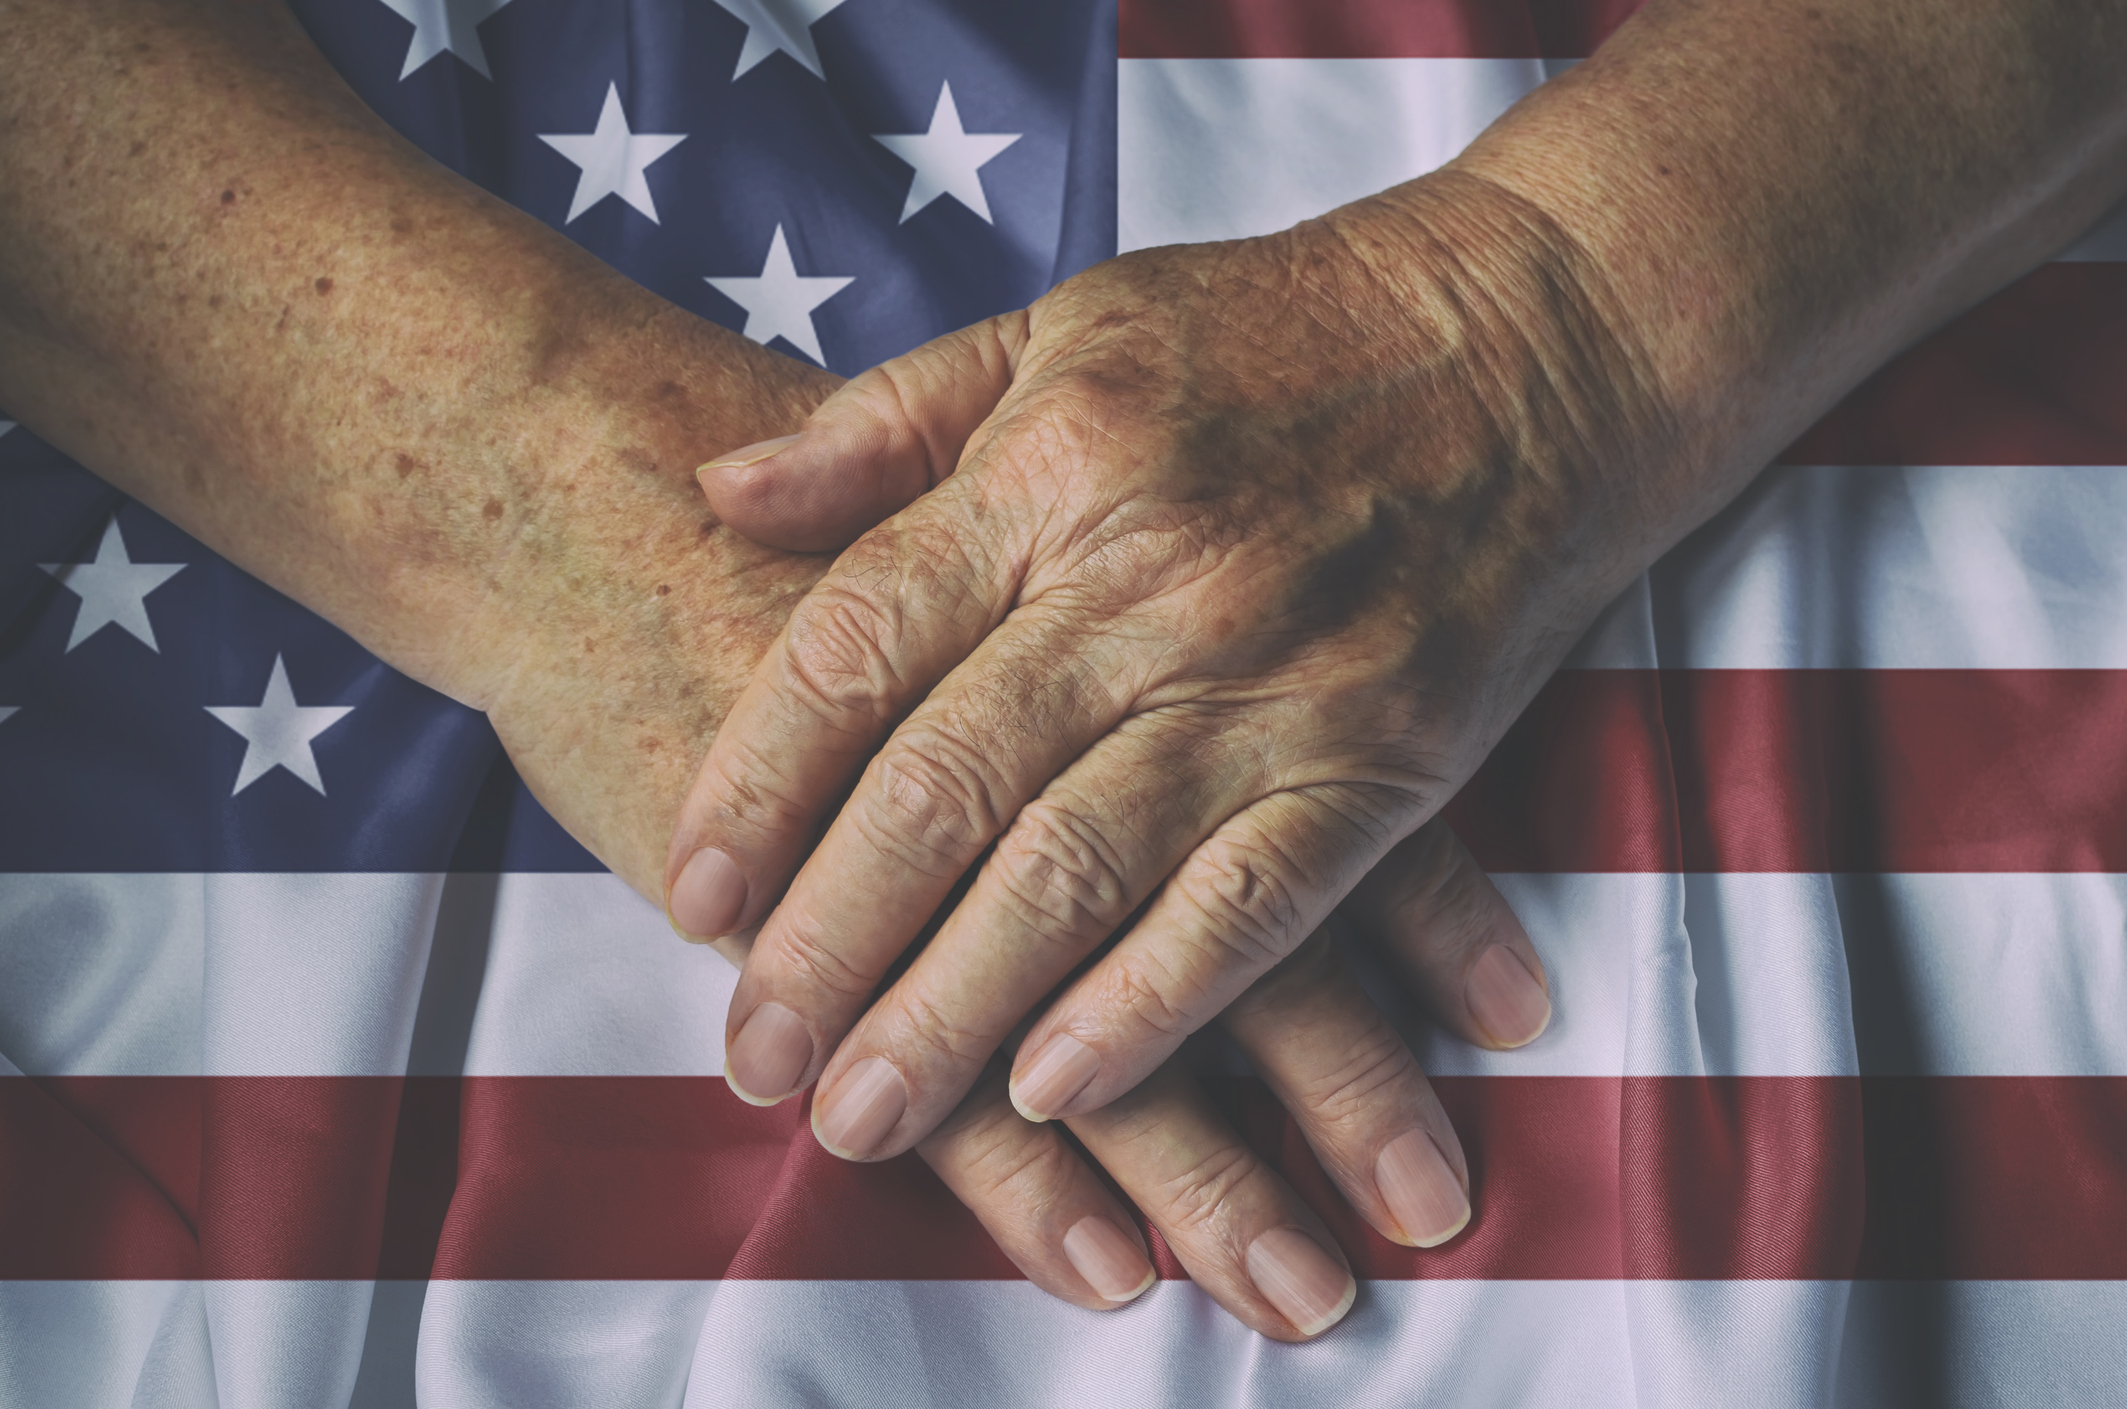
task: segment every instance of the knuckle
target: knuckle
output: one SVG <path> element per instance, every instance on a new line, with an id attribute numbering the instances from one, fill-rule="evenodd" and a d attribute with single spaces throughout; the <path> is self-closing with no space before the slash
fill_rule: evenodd
<path id="1" fill-rule="evenodd" d="M 873 599 L 905 604 L 895 621 L 957 622 L 970 617 L 988 617 L 992 606 L 985 591 L 987 559 L 975 556 L 982 546 L 982 535 L 967 533 L 963 507 L 926 498 L 922 507 L 877 527 L 839 561 L 832 580 Z M 941 487 L 950 500 L 955 487 Z"/>
<path id="2" fill-rule="evenodd" d="M 780 763 L 750 740 L 735 737 L 712 752 L 715 819 L 725 825 L 740 825 L 766 832 L 778 832 L 803 822 L 811 811 L 793 789 L 793 783 Z"/>
<path id="3" fill-rule="evenodd" d="M 786 967 L 803 983 L 845 1001 L 860 1001 L 868 996 L 880 977 L 850 963 L 829 944 L 816 927 L 802 920 L 784 924 L 777 938 L 777 948 Z"/>
<path id="4" fill-rule="evenodd" d="M 1023 810 L 996 853 L 999 880 L 1008 896 L 1035 922 L 1031 928 L 1064 943 L 1101 938 L 1123 921 L 1130 908 L 1129 890 L 1121 858 L 1097 826 L 1066 806 L 1038 800 Z"/>
<path id="5" fill-rule="evenodd" d="M 918 1146 L 921 1155 L 985 1221 L 1016 1218 L 1046 1210 L 1068 1188 L 1077 1170 L 1075 1153 L 1053 1128 L 1028 1124 L 1001 1096 L 1002 1087 L 968 1098 Z"/>
<path id="6" fill-rule="evenodd" d="M 1329 926 L 1320 927 L 1252 985 L 1227 1010 L 1233 1018 L 1244 1019 L 1274 1011 L 1298 1010 L 1333 994 L 1348 978 L 1335 947 Z"/>
<path id="7" fill-rule="evenodd" d="M 1169 972 L 1154 972 L 1141 961 L 1119 961 L 1109 966 L 1103 980 L 1099 1010 L 1128 1014 L 1130 1019 L 1164 1038 L 1178 1040 L 1197 1030 L 1210 1016 L 1179 996 L 1193 991 L 1189 982 Z"/>
<path id="8" fill-rule="evenodd" d="M 1252 1151 L 1236 1143 L 1219 1148 L 1184 1172 L 1161 1182 L 1154 1191 L 1163 1220 L 1175 1233 L 1188 1238 L 1212 1237 L 1235 1224 L 1235 1198 L 1267 1177 L 1267 1171 Z"/>
<path id="9" fill-rule="evenodd" d="M 905 1049 L 912 1041 L 949 1065 L 978 1067 L 994 1053 L 1004 1033 L 969 1026 L 957 1006 L 943 1002 L 917 987 L 904 984 L 908 992 L 896 991 L 896 1046 Z M 904 1071 L 913 1069 L 914 1064 L 902 1063 Z"/>
<path id="10" fill-rule="evenodd" d="M 1392 911 L 1394 919 L 1436 948 L 1458 949 L 1481 938 L 1495 920 L 1495 892 L 1489 879 L 1468 858 L 1450 830 L 1436 823 L 1417 853 L 1406 893 Z"/>
<path id="11" fill-rule="evenodd" d="M 1425 794 L 1412 786 L 1371 783 L 1346 783 L 1302 790 L 1327 819 L 1333 819 L 1340 843 L 1378 853 L 1386 850 L 1417 807 L 1425 804 Z"/>
<path id="12" fill-rule="evenodd" d="M 787 629 L 783 655 L 787 675 L 798 695 L 828 722 L 840 724 L 854 716 L 870 727 L 889 721 L 902 684 L 893 662 L 902 641 L 904 620 L 891 594 L 877 594 L 841 583 L 823 582 L 794 611 Z"/>
<path id="13" fill-rule="evenodd" d="M 962 1165 L 967 1194 L 971 1201 L 987 1204 L 992 1215 L 1003 1213 L 1033 1216 L 1054 1205 L 1073 1177 L 1075 1157 L 1061 1139 L 1027 1130 L 1024 1122 L 1007 1108 L 1007 1116 L 984 1122 Z"/>
<path id="14" fill-rule="evenodd" d="M 865 792 L 869 803 L 856 814 L 871 840 L 928 876 L 955 877 L 999 830 L 1005 784 L 979 750 L 954 733 L 919 726 L 905 729 L 888 742 L 875 763 L 874 786 Z"/>
<path id="15" fill-rule="evenodd" d="M 1414 1083 L 1424 1080 L 1415 1057 L 1404 1043 L 1383 1024 L 1376 1023 L 1364 1038 L 1343 1050 L 1335 1063 L 1305 1074 L 1294 1086 L 1294 1096 L 1300 1112 L 1320 1124 L 1335 1128 L 1366 1127 L 1385 1106 L 1407 1106 L 1405 1096 Z"/>
<path id="16" fill-rule="evenodd" d="M 1260 844 L 1230 838 L 1211 840 L 1176 879 L 1182 895 L 1206 919 L 1206 934 L 1251 972 L 1268 968 L 1285 957 L 1306 919 L 1289 863 Z"/>

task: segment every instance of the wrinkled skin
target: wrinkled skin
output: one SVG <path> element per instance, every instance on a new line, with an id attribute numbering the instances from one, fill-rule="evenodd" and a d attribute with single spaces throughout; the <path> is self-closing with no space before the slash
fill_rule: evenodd
<path id="1" fill-rule="evenodd" d="M 729 1019 L 733 1084 L 769 1100 L 819 1079 L 814 1129 L 845 1156 L 879 1158 L 923 1137 L 1046 1000 L 1014 1054 L 1013 1100 L 1032 1117 L 1093 1117 L 1297 943 L 1375 860 L 1457 788 L 1602 600 L 1728 499 L 1818 414 L 1902 346 L 2060 247 L 2127 188 L 2127 11 L 2071 0 L 1960 7 L 1921 1 L 1654 0 L 1586 62 L 1523 100 L 1446 169 L 1273 237 L 1138 253 L 1083 274 L 1019 316 L 952 335 L 857 380 L 786 443 L 754 445 L 703 468 L 704 492 L 727 522 L 762 543 L 848 550 L 795 613 L 719 733 L 676 830 L 664 878 L 674 920 L 699 936 L 760 929 Z M 1540 1001 L 1502 965 L 1520 952 L 1502 943 L 1467 967 L 1462 1006 L 1535 1018 Z M 876 1002 L 872 992 L 969 870 L 935 937 Z"/>
<path id="2" fill-rule="evenodd" d="M 1602 603 L 1666 543 L 1678 516 L 1645 514 L 1642 483 L 1610 473 L 1622 445 L 1659 443 L 1666 422 L 1636 363 L 1584 294 L 1571 247 L 1532 210 L 1484 181 L 1449 173 L 1268 239 L 1144 252 L 1087 271 L 1028 310 L 951 336 L 861 377 L 823 406 L 793 443 L 704 477 L 718 506 L 762 534 L 817 522 L 821 487 L 871 483 L 885 499 L 943 482 L 853 544 L 795 612 L 704 763 L 668 872 L 676 882 L 701 845 L 730 856 L 746 884 L 719 927 L 762 926 L 730 1017 L 734 1080 L 765 1099 L 820 1079 L 814 1128 L 838 1153 L 877 1158 L 910 1147 L 955 1106 L 1024 1016 L 1138 913 L 1124 936 L 1043 1013 L 1019 1048 L 1013 1098 L 1030 1117 L 1083 1116 L 1119 1097 L 1296 947 L 1389 849 L 1423 824 L 1460 786 Z M 756 1061 L 746 1024 L 764 1002 L 799 1016 L 811 1048 L 802 1063 Z M 974 883 L 912 966 L 867 1014 L 873 991 L 970 866 Z M 1525 1012 L 1494 1040 L 1520 1042 L 1541 1028 L 1540 968 L 1516 945 Z M 1068 1037 L 1063 1084 L 1040 1070 L 1046 1043 Z M 808 859 L 811 837 L 854 776 L 856 789 Z M 681 923 L 704 919 L 683 884 L 672 899 Z"/>
<path id="3" fill-rule="evenodd" d="M 424 682 L 488 713 L 518 770 L 558 819 L 631 883 L 652 896 L 686 781 L 751 668 L 828 562 L 746 543 L 703 509 L 691 469 L 708 449 L 792 428 L 840 383 L 673 307 L 421 156 L 361 107 L 278 4 L 185 0 L 4 0 L 7 44 L 0 46 L 0 175 L 14 198 L 0 205 L 0 403 L 45 438 Z M 1318 1219 L 1179 1075 L 1139 1105 L 1134 1125 L 1087 1140 L 1117 1185 L 1168 1231 L 1186 1264 L 1251 1327 L 1290 1340 L 1321 1318 L 1264 1297 L 1245 1264 L 1256 1233 L 1304 1229 L 1318 1266 L 1349 1287 L 1341 1256 Z M 1125 1204 L 1061 1132 L 1019 1118 L 1000 1092 L 971 1102 L 923 1151 L 1034 1283 L 1084 1307 L 1116 1306 L 1070 1257 L 1070 1233 L 1090 1218 L 1108 1225 L 1106 1268 L 1150 1268 Z M 1447 885 L 1457 852 L 1416 853 L 1365 922 L 1423 993 L 1474 922 L 1518 928 L 1488 886 Z M 1320 1089 L 1304 1034 L 1343 1030 L 1352 1049 L 1393 1051 L 1335 963 L 1298 964 L 1258 992 L 1265 1070 L 1293 1072 L 1295 1093 Z M 1368 1185 L 1370 1216 L 1391 1236 L 1409 1239 Z"/>

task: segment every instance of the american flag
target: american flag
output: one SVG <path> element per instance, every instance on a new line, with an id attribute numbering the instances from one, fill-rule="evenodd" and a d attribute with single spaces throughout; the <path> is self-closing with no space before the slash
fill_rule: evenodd
<path id="1" fill-rule="evenodd" d="M 1557 1016 L 1536 1045 L 1490 1055 L 1404 1020 L 1471 1155 L 1476 1222 L 1436 1251 L 1393 1247 L 1351 1216 L 1260 1088 L 1227 1083 L 1236 1114 L 1338 1233 L 1365 1283 L 1351 1318 L 1315 1345 L 1269 1344 L 1219 1313 L 1151 1236 L 1164 1282 L 1137 1305 L 1096 1316 L 1035 1292 L 914 1158 L 859 1168 L 823 1154 L 793 1107 L 750 1108 L 718 1076 L 729 973 L 595 863 L 524 792 L 483 718 L 424 689 L 11 424 L 0 436 L 0 1406 L 43 1406 L 1887 1404 L 2127 1403 L 2127 556 L 2127 218 L 2116 218 L 1882 371 L 1611 608 L 1449 814 L 1519 913 L 1549 966 Z M 414 142 L 684 308 L 846 374 L 1039 293 L 1118 248 L 1264 233 L 1444 162 L 1513 100 L 1590 51 L 1632 8 L 1620 0 L 1128 0 L 1122 5 L 919 0 L 297 0 L 302 22 L 360 95 Z"/>

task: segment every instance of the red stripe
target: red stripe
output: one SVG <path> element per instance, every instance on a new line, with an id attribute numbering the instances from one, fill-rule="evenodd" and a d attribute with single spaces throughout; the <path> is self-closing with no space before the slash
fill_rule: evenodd
<path id="1" fill-rule="evenodd" d="M 1829 465 L 2127 465 L 2127 280 L 2127 263 L 2075 262 L 2044 265 L 1990 298 L 1887 365 L 1781 456 L 1783 463 Z"/>
<path id="2" fill-rule="evenodd" d="M 1375 57 L 1584 58 L 1639 6 L 1638 0 L 1324 0 L 1120 0 L 1118 35 L 1121 58 L 1354 58 Z"/>
<path id="3" fill-rule="evenodd" d="M 1488 870 L 1550 872 L 2127 872 L 2127 671 L 1790 670 L 1563 671 L 1549 683 L 1447 812 L 1453 825 Z"/>
<path id="4" fill-rule="evenodd" d="M 965 1210 L 913 1158 L 855 1167 L 826 1156 L 800 1126 L 797 1110 L 746 1107 L 713 1078 L 136 1078 L 0 1079 L 0 1278 L 505 1278 L 998 1279 L 1017 1275 Z M 1228 1093 L 1240 1125 L 1326 1216 L 1367 1276 L 1390 1278 L 1638 1278 L 2127 1279 L 2127 1078 L 2095 1078 L 1447 1078 L 1436 1083 L 1471 1155 L 1478 1216 L 1469 1234 L 1432 1253 L 1396 1248 L 1363 1229 L 1335 1197 L 1295 1131 L 1252 1083 Z"/>

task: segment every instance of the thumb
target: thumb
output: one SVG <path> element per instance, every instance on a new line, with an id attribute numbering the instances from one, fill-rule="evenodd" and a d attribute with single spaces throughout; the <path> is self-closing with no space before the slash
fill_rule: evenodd
<path id="1" fill-rule="evenodd" d="M 1016 358 L 1025 341 L 1025 316 L 1015 313 L 951 333 L 861 374 L 821 404 L 798 434 L 749 446 L 701 466 L 696 475 L 715 513 L 736 531 L 765 546 L 799 552 L 835 551 L 897 512 L 953 472 L 969 437 L 988 416 L 1011 384 Z"/>

